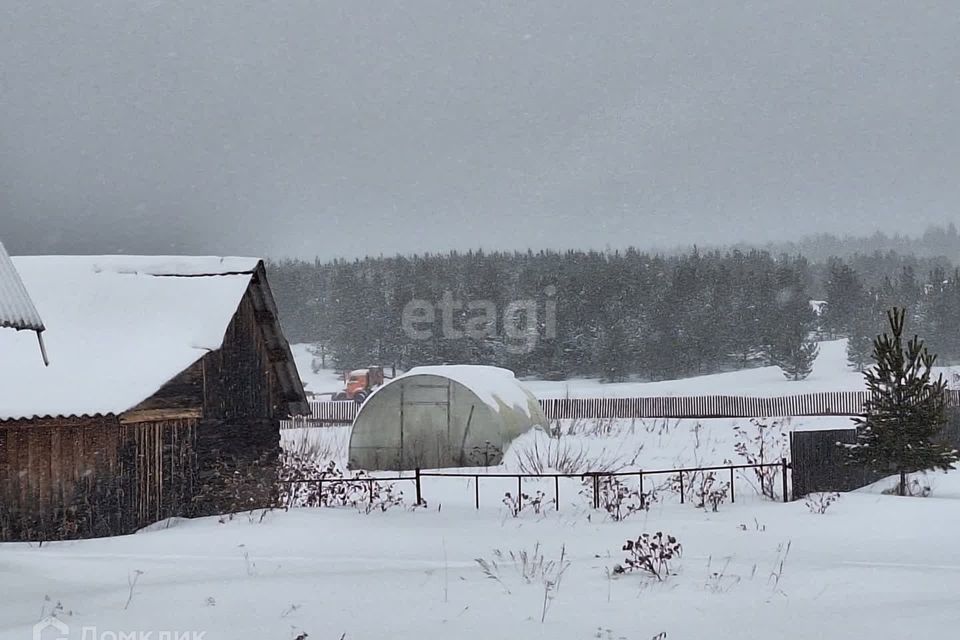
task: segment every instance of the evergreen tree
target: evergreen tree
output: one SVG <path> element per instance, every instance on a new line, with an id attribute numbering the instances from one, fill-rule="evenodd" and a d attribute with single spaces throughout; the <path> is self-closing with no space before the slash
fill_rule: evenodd
<path id="1" fill-rule="evenodd" d="M 946 423 L 945 400 L 946 383 L 940 374 L 934 381 L 932 374 L 935 356 L 929 352 L 916 335 L 904 347 L 903 340 L 905 309 L 895 308 L 887 313 L 891 331 L 875 338 L 873 358 L 876 364 L 864 373 L 870 396 L 865 405 L 865 417 L 857 419 L 858 434 L 857 443 L 848 446 L 849 459 L 876 471 L 900 474 L 898 494 L 905 495 L 907 473 L 930 469 L 952 469 L 959 452 L 934 441 Z"/>
<path id="2" fill-rule="evenodd" d="M 865 303 L 857 309 L 850 327 L 846 351 L 849 365 L 858 371 L 863 372 L 870 362 L 873 351 L 874 340 L 882 330 L 880 319 L 883 317 L 882 304 L 878 293 L 872 291 L 867 297 Z"/>
<path id="3" fill-rule="evenodd" d="M 778 303 L 773 313 L 772 321 L 767 330 L 767 343 L 765 351 L 767 362 L 779 367 L 787 379 L 797 382 L 804 379 L 811 373 L 813 363 L 819 352 L 819 345 L 810 337 L 816 322 L 816 315 L 810 304 L 802 278 L 802 268 L 792 268 L 786 260 L 778 269 L 777 279 L 778 289 Z M 802 267 L 802 263 L 796 266 Z"/>
<path id="4" fill-rule="evenodd" d="M 868 333 L 860 330 L 856 330 L 848 339 L 846 349 L 848 362 L 850 366 L 858 371 L 863 372 L 870 358 L 873 342 Z"/>
<path id="5" fill-rule="evenodd" d="M 829 265 L 827 279 L 825 286 L 827 303 L 823 313 L 823 329 L 833 335 L 848 335 L 852 330 L 859 310 L 866 301 L 866 295 L 859 277 L 855 270 L 848 265 L 838 260 L 832 260 Z"/>
<path id="6" fill-rule="evenodd" d="M 769 355 L 771 362 L 779 367 L 786 378 L 792 381 L 804 380 L 811 373 L 813 364 L 819 353 L 819 344 L 803 331 L 795 334 L 790 339 L 782 339 L 772 346 Z"/>

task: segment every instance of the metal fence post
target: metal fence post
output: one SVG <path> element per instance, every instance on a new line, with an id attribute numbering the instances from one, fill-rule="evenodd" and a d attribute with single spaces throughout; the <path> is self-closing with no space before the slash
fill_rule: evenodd
<path id="1" fill-rule="evenodd" d="M 599 495 L 599 475 L 595 472 L 593 475 L 593 498 L 594 508 L 598 510 L 600 502 Z"/>
<path id="2" fill-rule="evenodd" d="M 735 503 L 735 482 L 734 467 L 730 466 L 730 493 L 731 503 Z"/>
<path id="3" fill-rule="evenodd" d="M 685 495 L 683 481 L 683 473 L 681 470 L 678 474 L 679 479 L 680 499 L 680 503 L 683 504 L 685 503 Z"/>
<path id="4" fill-rule="evenodd" d="M 421 471 L 418 466 L 415 470 L 416 501 L 416 505 L 423 505 L 421 482 Z"/>
<path id="5" fill-rule="evenodd" d="M 641 508 L 645 508 L 645 500 L 644 489 L 643 476 L 643 472 L 641 469 L 639 472 L 639 489 Z"/>
<path id="6" fill-rule="evenodd" d="M 785 503 L 789 501 L 787 482 L 788 484 L 788 462 L 786 458 L 782 458 L 781 462 L 782 468 L 783 501 Z"/>
<path id="7" fill-rule="evenodd" d="M 555 475 L 554 477 L 555 483 L 555 510 L 559 511 L 559 476 Z"/>
<path id="8" fill-rule="evenodd" d="M 479 507 L 479 475 L 475 475 L 475 507 L 478 511 Z"/>
<path id="9" fill-rule="evenodd" d="M 518 473 L 517 480 L 517 497 L 516 502 L 517 508 L 519 511 L 522 507 L 522 478 Z"/>

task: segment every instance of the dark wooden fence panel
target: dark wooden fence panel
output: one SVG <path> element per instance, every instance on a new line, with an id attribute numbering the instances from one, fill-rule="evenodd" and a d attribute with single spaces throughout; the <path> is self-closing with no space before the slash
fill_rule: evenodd
<path id="1" fill-rule="evenodd" d="M 846 464 L 843 444 L 853 444 L 856 440 L 856 429 L 837 429 L 831 430 L 790 432 L 793 495 L 797 498 L 816 492 L 839 492 L 855 490 L 879 480 L 883 475 L 869 471 L 862 466 Z"/>

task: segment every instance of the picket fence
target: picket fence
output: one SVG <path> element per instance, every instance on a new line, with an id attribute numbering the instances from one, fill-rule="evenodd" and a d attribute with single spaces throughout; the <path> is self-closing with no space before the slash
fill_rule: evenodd
<path id="1" fill-rule="evenodd" d="M 772 397 L 727 396 L 723 395 L 614 398 L 551 398 L 539 400 L 546 418 L 571 420 L 586 419 L 689 419 L 806 416 L 855 416 L 863 414 L 863 407 L 870 394 L 866 391 L 844 391 L 813 393 Z M 311 415 L 283 422 L 284 428 L 323 425 L 352 424 L 359 406 L 353 401 L 310 401 Z M 952 390 L 948 392 L 948 402 L 960 404 L 960 391 Z"/>

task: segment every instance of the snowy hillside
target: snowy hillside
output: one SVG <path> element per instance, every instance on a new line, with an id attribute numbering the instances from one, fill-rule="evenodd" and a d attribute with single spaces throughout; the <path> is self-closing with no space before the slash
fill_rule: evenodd
<path id="1" fill-rule="evenodd" d="M 291 344 L 291 349 L 306 392 L 310 394 L 330 394 L 342 390 L 344 385 L 341 375 L 333 369 L 321 369 L 315 374 L 312 367 L 314 356 L 309 350 L 310 344 Z M 324 396 L 311 399 L 322 400 L 330 399 Z"/>
<path id="2" fill-rule="evenodd" d="M 815 392 L 857 390 L 863 388 L 862 376 L 847 366 L 845 340 L 820 342 L 820 351 L 809 378 L 799 382 L 787 381 L 778 367 L 762 367 L 675 380 L 643 383 L 630 382 L 620 383 L 601 383 L 594 379 L 581 379 L 559 382 L 530 380 L 525 383 L 539 397 L 609 397 L 707 395 L 775 396 Z"/>
<path id="3" fill-rule="evenodd" d="M 762 367 L 674 380 L 647 382 L 602 383 L 596 379 L 577 379 L 556 382 L 531 379 L 524 380 L 524 384 L 539 398 L 576 397 L 692 396 L 709 395 L 775 396 L 819 392 L 859 390 L 864 388 L 863 377 L 847 365 L 846 340 L 821 341 L 819 354 L 809 378 L 799 382 L 787 381 L 777 367 Z M 312 357 L 306 344 L 292 345 L 299 371 L 309 390 L 315 392 L 340 390 L 342 382 L 336 371 L 329 369 L 314 373 L 311 368 Z M 941 368 L 947 378 L 954 368 Z"/>

